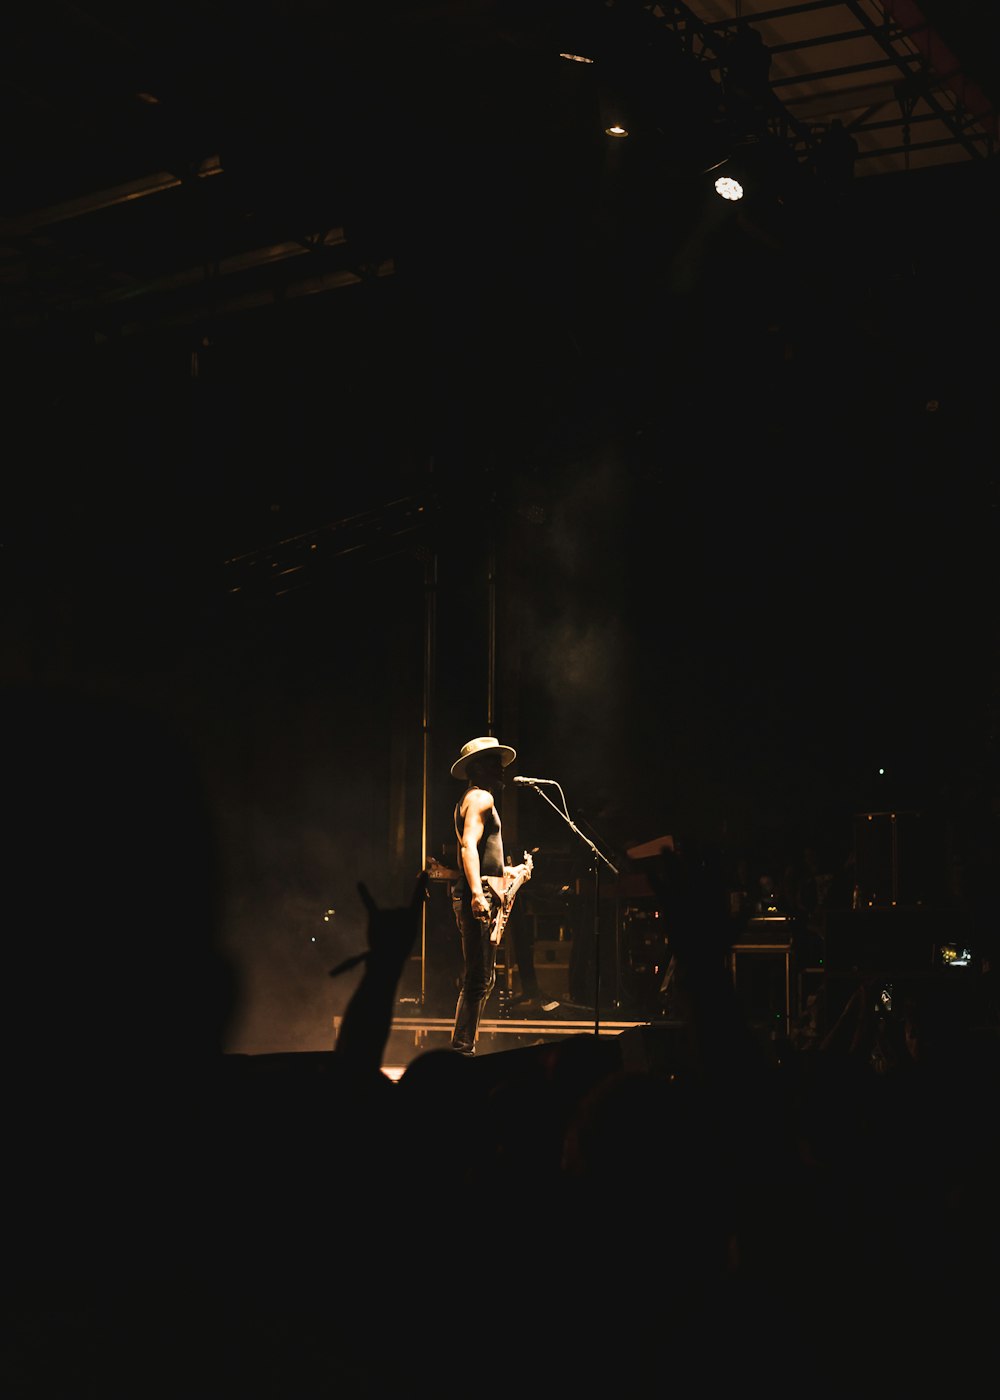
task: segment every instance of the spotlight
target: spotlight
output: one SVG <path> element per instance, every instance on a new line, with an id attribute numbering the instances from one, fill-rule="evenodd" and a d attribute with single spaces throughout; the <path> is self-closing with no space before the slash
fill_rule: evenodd
<path id="1" fill-rule="evenodd" d="M 744 197 L 744 187 L 734 176 L 718 175 L 714 182 L 715 191 L 721 198 L 731 201 L 738 201 Z"/>
<path id="2" fill-rule="evenodd" d="M 715 192 L 722 198 L 728 201 L 737 201 L 743 198 L 746 191 L 742 165 L 730 155 L 723 155 L 721 159 L 717 159 L 712 163 L 702 167 L 702 174 L 712 176 Z"/>
<path id="3" fill-rule="evenodd" d="M 753 183 L 747 168 L 746 152 L 742 147 L 725 154 L 703 168 L 703 174 L 712 176 L 714 191 L 723 199 L 729 201 L 740 201 L 750 190 Z"/>
<path id="4" fill-rule="evenodd" d="M 703 167 L 703 174 L 711 176 L 717 195 L 728 201 L 745 199 L 754 205 L 758 218 L 795 200 L 803 186 L 802 171 L 794 151 L 782 140 L 747 135 L 737 138 L 726 153 L 721 152 L 714 162 Z"/>

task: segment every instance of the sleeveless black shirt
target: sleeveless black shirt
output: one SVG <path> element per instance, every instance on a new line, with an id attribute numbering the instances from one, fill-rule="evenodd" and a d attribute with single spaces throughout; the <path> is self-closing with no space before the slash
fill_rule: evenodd
<path id="1" fill-rule="evenodd" d="M 503 877 L 504 861 L 500 819 L 495 806 L 486 815 L 484 821 L 484 833 L 478 844 L 481 876 L 486 877 Z M 456 803 L 454 814 L 455 833 L 458 839 L 457 856 L 457 868 L 460 872 L 460 882 L 468 887 L 461 858 L 461 835 L 460 816 L 463 799 Z"/>

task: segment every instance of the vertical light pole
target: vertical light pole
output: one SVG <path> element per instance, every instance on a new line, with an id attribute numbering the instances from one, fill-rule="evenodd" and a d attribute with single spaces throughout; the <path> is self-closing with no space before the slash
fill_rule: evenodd
<path id="1" fill-rule="evenodd" d="M 487 725 L 487 735 L 493 736 L 495 719 L 496 657 L 496 544 L 495 529 L 491 519 L 488 555 L 488 576 L 487 599 L 488 618 L 487 635 L 487 701 L 486 705 Z"/>
<path id="2" fill-rule="evenodd" d="M 427 869 L 432 720 L 433 682 L 435 651 L 437 588 L 437 555 L 431 550 L 424 554 L 424 630 L 422 724 L 422 798 L 421 821 L 421 870 Z M 427 928 L 427 900 L 422 904 L 421 933 L 421 971 L 420 1000 L 421 1010 L 426 1006 Z"/>

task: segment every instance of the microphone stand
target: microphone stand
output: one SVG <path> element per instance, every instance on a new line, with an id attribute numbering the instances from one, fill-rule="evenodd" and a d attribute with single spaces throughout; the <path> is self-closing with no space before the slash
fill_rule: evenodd
<path id="1" fill-rule="evenodd" d="M 552 807 L 560 817 L 589 849 L 592 854 L 592 866 L 594 882 L 594 1034 L 599 1036 L 600 1022 L 600 869 L 602 861 L 617 877 L 618 869 L 576 825 L 569 815 L 564 793 L 559 783 L 553 780 L 520 780 L 522 784 L 529 786 Z M 561 807 L 550 798 L 539 786 L 540 781 L 557 789 L 562 803 Z"/>
<path id="2" fill-rule="evenodd" d="M 613 1005 L 617 1013 L 621 1011 L 623 1003 L 621 927 L 620 909 L 621 899 L 619 890 L 616 886 L 615 898 L 614 931 L 614 947 L 615 973 L 613 993 Z M 604 841 L 605 847 L 610 845 L 585 817 L 582 812 L 578 812 L 578 820 L 599 840 Z M 611 848 L 612 852 L 616 859 L 620 858 L 620 853 Z M 612 864 L 611 868 L 620 879 L 620 872 Z"/>

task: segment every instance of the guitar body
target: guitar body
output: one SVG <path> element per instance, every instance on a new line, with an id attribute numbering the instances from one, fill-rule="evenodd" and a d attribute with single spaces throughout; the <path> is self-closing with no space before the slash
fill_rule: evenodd
<path id="1" fill-rule="evenodd" d="M 531 878 L 533 863 L 531 853 L 526 851 L 521 865 L 517 867 L 514 874 L 505 878 L 487 877 L 487 882 L 492 892 L 490 928 L 490 940 L 495 945 L 499 945 L 511 913 L 516 896 L 521 886 Z"/>
<path id="2" fill-rule="evenodd" d="M 490 940 L 497 950 L 497 962 L 499 978 L 499 1014 L 502 1019 L 511 1015 L 512 981 L 512 969 L 507 948 L 500 946 L 503 934 L 511 913 L 516 895 L 522 884 L 531 877 L 532 861 L 531 854 L 525 851 L 523 864 L 516 868 L 514 874 L 504 877 L 484 877 L 484 890 L 489 889 L 489 922 Z"/>

